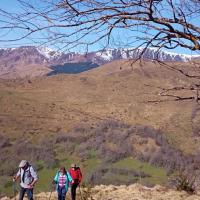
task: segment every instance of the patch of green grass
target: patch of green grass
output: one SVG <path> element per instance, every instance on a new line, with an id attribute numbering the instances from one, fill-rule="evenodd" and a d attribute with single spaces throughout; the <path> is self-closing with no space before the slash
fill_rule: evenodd
<path id="1" fill-rule="evenodd" d="M 38 172 L 39 180 L 37 184 L 36 185 L 35 191 L 37 192 L 46 191 L 50 191 L 52 187 L 52 182 L 55 175 L 58 169 L 54 168 L 55 169 L 44 169 L 46 168 L 43 169 Z"/>
<path id="2" fill-rule="evenodd" d="M 83 172 L 86 176 L 87 175 L 91 172 L 101 164 L 101 160 L 97 157 L 97 154 L 95 150 L 91 149 L 89 153 L 88 159 L 84 161 L 83 161 L 81 165 L 82 165 Z"/>
<path id="3" fill-rule="evenodd" d="M 86 185 L 91 184 L 86 181 L 87 178 L 84 179 L 84 177 L 86 177 L 94 170 L 99 166 L 100 166 L 102 162 L 97 156 L 97 155 L 96 151 L 92 150 L 91 150 L 89 154 L 89 158 L 81 163 L 81 166 L 80 164 L 83 174 L 83 181 Z"/>
<path id="4" fill-rule="evenodd" d="M 59 165 L 60 167 L 63 166 L 67 169 L 69 169 L 71 164 L 74 163 L 80 164 L 79 163 L 79 158 L 75 157 L 77 156 L 65 155 L 59 155 L 59 157 L 57 157 L 59 161 Z"/>
<path id="5" fill-rule="evenodd" d="M 137 177 L 124 175 L 122 174 L 117 174 L 117 175 L 113 173 L 112 173 L 109 172 L 105 174 L 102 178 L 103 182 L 106 182 L 106 184 L 112 184 L 114 183 L 119 185 L 122 184 L 130 184 L 130 183 L 132 184 L 138 182 L 139 178 Z"/>
<path id="6" fill-rule="evenodd" d="M 92 171 L 98 166 L 101 164 L 101 160 L 96 158 L 91 158 L 87 160 L 82 163 L 83 168 L 83 172 L 86 174 L 87 174 Z"/>
<path id="7" fill-rule="evenodd" d="M 0 186 L 0 197 L 2 194 L 6 194 L 8 196 L 12 196 L 14 193 L 13 188 L 12 177 L 5 176 L 1 176 L 0 178 L 0 182 L 2 186 L 1 188 Z"/>
<path id="8" fill-rule="evenodd" d="M 152 184 L 161 184 L 166 183 L 167 179 L 167 175 L 165 169 L 158 167 L 153 166 L 148 163 L 144 162 L 142 162 L 138 160 L 131 158 L 125 158 L 113 164 L 113 167 L 117 168 L 122 169 L 134 170 L 139 172 L 143 172 L 151 176 L 152 177 L 147 177 L 143 179 L 141 179 L 142 182 Z"/>

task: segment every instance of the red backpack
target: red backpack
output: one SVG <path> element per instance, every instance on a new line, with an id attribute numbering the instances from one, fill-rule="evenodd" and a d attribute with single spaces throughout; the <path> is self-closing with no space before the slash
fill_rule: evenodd
<path id="1" fill-rule="evenodd" d="M 72 169 L 74 168 L 70 168 L 69 171 L 70 174 L 75 183 L 80 183 L 82 179 L 82 175 L 81 171 L 79 167 L 75 167 L 77 168 Z"/>

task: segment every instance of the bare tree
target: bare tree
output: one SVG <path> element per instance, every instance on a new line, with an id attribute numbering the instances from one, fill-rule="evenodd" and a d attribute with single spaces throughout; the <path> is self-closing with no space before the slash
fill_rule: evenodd
<path id="1" fill-rule="evenodd" d="M 21 8 L 19 13 L 10 13 L 4 10 L 0 9 L 1 23 L 1 30 L 2 34 L 9 34 L 8 31 L 19 31 L 18 37 L 7 39 L 2 37 L 1 42 L 6 40 L 11 42 L 21 40 L 28 38 L 36 42 L 43 44 L 49 43 L 50 44 L 60 45 L 64 49 L 72 48 L 78 45 L 84 45 L 87 49 L 89 45 L 93 45 L 102 41 L 104 47 L 109 46 L 115 40 L 112 36 L 116 33 L 121 33 L 121 37 L 126 38 L 126 45 L 135 46 L 141 46 L 145 48 L 150 47 L 173 49 L 177 47 L 181 47 L 195 51 L 200 50 L 200 28 L 199 24 L 200 14 L 200 0 L 110 0 L 34 0 L 29 1 L 23 0 L 17 0 Z M 38 31 L 41 34 L 38 36 Z"/>
<path id="2" fill-rule="evenodd" d="M 158 56 L 155 60 L 159 60 L 159 51 L 162 49 L 174 49 L 178 47 L 191 50 L 193 52 L 199 52 L 200 48 L 200 0 L 107 0 L 32 0 L 28 1 L 24 0 L 17 0 L 20 8 L 17 13 L 11 13 L 0 8 L 0 28 L 1 32 L 0 42 L 15 42 L 20 40 L 28 39 L 42 45 L 48 44 L 57 46 L 63 51 L 71 49 L 80 45 L 87 52 L 90 46 L 97 44 L 102 44 L 102 49 L 113 45 L 128 46 L 143 47 L 139 52 L 138 59 L 142 57 L 147 48 L 152 47 L 157 48 Z M 179 86 L 172 88 L 161 88 L 159 95 L 173 101 L 192 100 L 199 101 L 200 78 L 199 63 L 195 64 L 196 68 L 194 73 L 189 72 L 182 67 L 175 67 L 162 62 L 161 64 L 170 69 L 182 74 L 186 77 L 192 79 L 188 86 Z M 179 91 L 192 91 L 192 96 L 183 96 L 178 94 Z M 19 34 L 12 35 L 13 31 Z"/>

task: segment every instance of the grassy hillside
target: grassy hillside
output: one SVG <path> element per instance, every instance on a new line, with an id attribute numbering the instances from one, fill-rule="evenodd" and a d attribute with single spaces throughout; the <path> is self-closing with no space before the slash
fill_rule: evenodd
<path id="1" fill-rule="evenodd" d="M 103 173 L 101 181 L 111 183 L 123 182 L 128 184 L 132 181 L 142 181 L 137 173 L 143 172 L 143 182 L 149 184 L 166 182 L 166 170 L 160 168 L 163 164 L 155 165 L 155 159 L 149 155 L 157 156 L 160 149 L 170 149 L 173 155 L 175 151 L 179 151 L 185 155 L 195 155 L 199 150 L 200 142 L 198 133 L 199 127 L 199 105 L 194 101 L 171 101 L 171 97 L 163 97 L 159 95 L 161 88 L 169 88 L 192 84 L 195 80 L 186 78 L 179 73 L 146 61 L 142 67 L 137 63 L 132 64 L 127 61 L 117 61 L 84 73 L 75 75 L 62 75 L 32 79 L 0 81 L 0 159 L 1 163 L 0 170 L 1 174 L 0 189 L 1 193 L 9 190 L 10 186 L 8 176 L 13 174 L 16 169 L 16 164 L 23 158 L 27 158 L 39 169 L 41 178 L 37 191 L 48 189 L 48 183 L 59 166 L 64 164 L 68 166 L 73 161 L 77 162 L 83 167 L 86 181 L 91 182 L 95 174 L 99 176 Z M 177 93 L 181 95 L 194 95 L 193 92 L 186 91 Z M 159 143 L 157 138 L 160 132 L 164 137 L 163 142 Z M 134 174 L 136 180 L 127 180 L 128 174 Z M 131 130 L 131 135 L 127 135 L 127 141 L 122 137 Z M 104 156 L 117 158 L 115 160 L 106 160 Z M 123 142 L 133 148 L 130 152 Z M 154 135 L 149 134 L 149 129 Z M 117 178 L 112 174 L 117 174 Z M 155 102 L 160 100 L 164 102 Z M 98 142 L 95 138 L 99 138 Z"/>

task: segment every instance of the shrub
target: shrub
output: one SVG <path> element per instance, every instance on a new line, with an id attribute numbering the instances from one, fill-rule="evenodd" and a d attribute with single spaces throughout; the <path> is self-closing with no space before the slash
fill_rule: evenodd
<path id="1" fill-rule="evenodd" d="M 177 190 L 181 191 L 182 190 L 183 190 L 189 193 L 190 194 L 191 194 L 195 193 L 196 189 L 195 187 L 195 183 L 197 176 L 196 176 L 194 171 L 192 172 L 185 171 L 183 170 L 179 170 L 178 174 L 176 178 L 176 186 Z"/>
<path id="2" fill-rule="evenodd" d="M 0 166 L 0 174 L 4 174 L 8 175 L 15 171 L 21 159 L 27 159 L 33 163 L 42 160 L 44 167 L 51 168 L 58 164 L 58 160 L 56 158 L 63 154 L 64 155 L 74 154 L 83 159 L 91 159 L 91 150 L 95 151 L 95 157 L 101 159 L 104 164 L 115 162 L 126 157 L 133 157 L 143 161 L 148 162 L 155 166 L 164 167 L 167 169 L 168 174 L 172 173 L 180 168 L 182 168 L 187 171 L 196 170 L 200 168 L 200 153 L 193 155 L 185 155 L 170 145 L 164 135 L 160 131 L 148 126 L 137 125 L 133 126 L 128 125 L 116 120 L 108 119 L 92 125 L 83 123 L 75 127 L 74 129 L 67 133 L 61 133 L 48 137 L 42 139 L 36 143 L 23 138 L 11 144 L 9 139 L 0 135 L 0 162 L 4 164 Z M 98 169 L 96 173 L 102 175 L 108 173 L 105 169 Z M 148 143 L 153 140 L 154 142 L 152 148 L 148 148 Z M 112 175 L 113 171 L 109 170 Z M 138 146 L 142 147 L 142 151 Z"/>
<path id="3" fill-rule="evenodd" d="M 104 164 L 97 168 L 87 177 L 86 176 L 86 181 L 91 183 L 94 184 L 108 184 L 112 183 L 119 184 L 129 184 L 135 182 L 141 178 L 146 178 L 151 176 L 141 171 L 131 170 L 127 169 L 111 168 L 107 167 L 105 163 Z M 122 180 L 121 179 L 119 183 L 118 177 L 119 177 L 122 176 L 126 177 L 126 179 Z"/>

